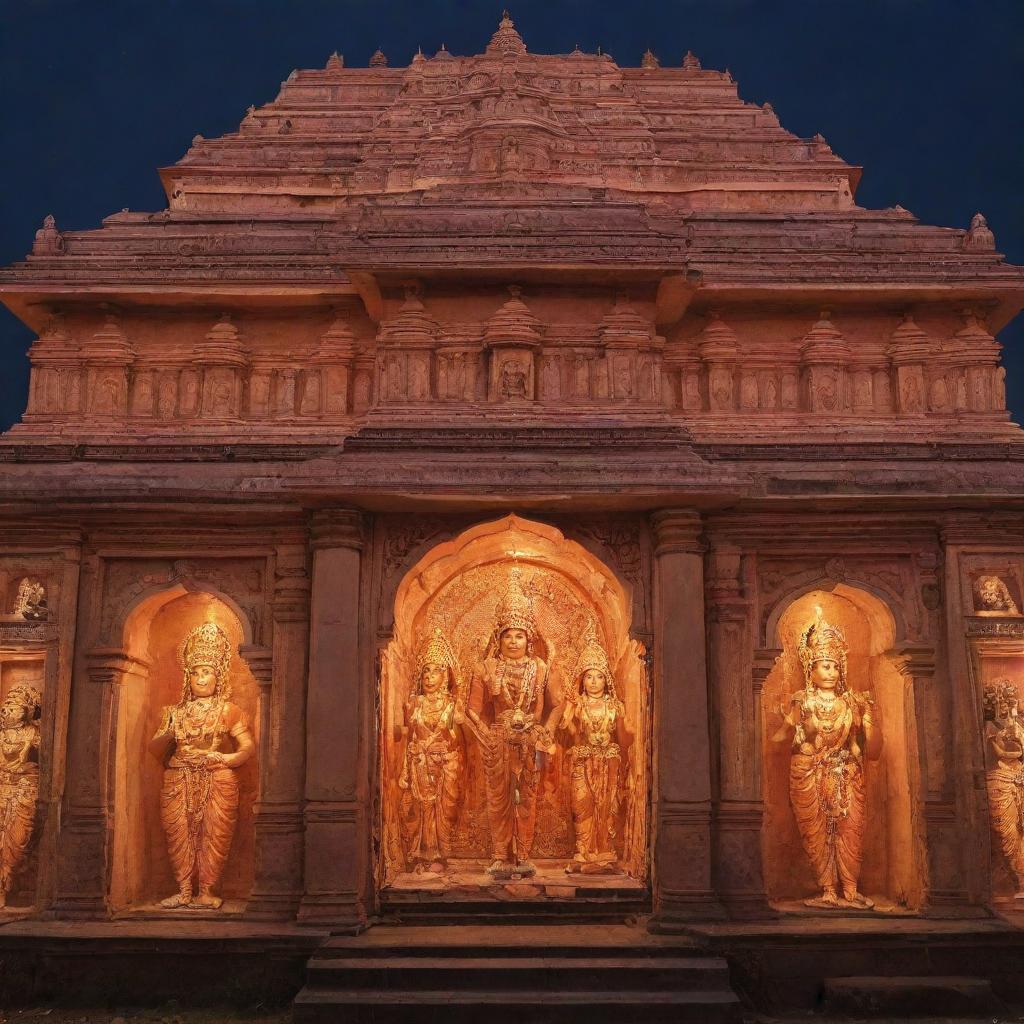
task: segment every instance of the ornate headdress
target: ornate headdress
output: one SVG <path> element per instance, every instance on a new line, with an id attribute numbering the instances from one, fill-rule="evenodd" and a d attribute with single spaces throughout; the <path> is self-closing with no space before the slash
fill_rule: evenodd
<path id="1" fill-rule="evenodd" d="M 606 652 L 598 640 L 595 621 L 591 618 L 584 633 L 584 641 L 579 653 L 572 675 L 572 688 L 577 691 L 583 674 L 589 670 L 598 670 L 604 674 L 606 682 L 606 692 L 613 696 L 615 695 L 614 684 L 608 657 Z"/>
<path id="2" fill-rule="evenodd" d="M 457 660 L 451 645 L 440 626 L 435 626 L 432 634 L 422 646 L 416 664 L 416 685 L 419 686 L 425 666 L 430 664 L 442 666 L 449 670 L 451 682 L 454 682 L 457 674 Z"/>
<path id="3" fill-rule="evenodd" d="M 531 641 L 535 638 L 536 630 L 533 614 L 533 605 L 523 589 L 521 571 L 517 568 L 511 571 L 508 587 L 496 605 L 494 635 L 495 641 L 508 629 L 522 629 Z"/>
<path id="4" fill-rule="evenodd" d="M 30 713 L 29 718 L 37 718 L 41 708 L 41 694 L 39 688 L 26 684 L 21 684 L 11 688 L 4 698 L 3 704 L 16 704 Z"/>
<path id="5" fill-rule="evenodd" d="M 815 662 L 825 660 L 835 661 L 840 667 L 840 680 L 837 688 L 841 693 L 846 687 L 848 643 L 841 628 L 827 622 L 823 617 L 822 607 L 815 606 L 815 619 L 801 633 L 798 649 L 806 684 L 810 686 L 811 668 Z"/>
<path id="6" fill-rule="evenodd" d="M 218 681 L 217 692 L 222 698 L 229 695 L 228 671 L 231 658 L 231 641 L 221 627 L 214 623 L 207 622 L 191 630 L 186 636 L 179 648 L 179 659 L 185 675 L 183 699 L 188 699 L 189 689 L 189 673 L 193 668 L 203 665 L 212 666 Z"/>

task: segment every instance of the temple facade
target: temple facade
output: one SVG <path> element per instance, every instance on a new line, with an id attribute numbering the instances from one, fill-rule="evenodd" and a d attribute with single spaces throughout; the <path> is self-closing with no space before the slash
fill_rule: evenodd
<path id="1" fill-rule="evenodd" d="M 64 232 L 48 217 L 25 260 L 0 272 L 0 299 L 35 331 L 28 409 L 0 443 L 0 750 L 4 759 L 0 878 L 7 914 L 18 919 L 277 922 L 352 934 L 391 920 L 481 921 L 514 903 L 517 921 L 641 916 L 650 932 L 667 935 L 706 921 L 972 919 L 1024 905 L 1024 732 L 1016 713 L 1024 678 L 1024 434 L 1007 412 L 997 333 L 1024 305 L 1024 271 L 1005 263 L 981 214 L 964 230 L 921 225 L 908 211 L 857 206 L 858 167 L 783 128 L 772 108 L 741 101 L 735 80 L 687 55 L 680 66 L 620 66 L 607 54 L 532 55 L 507 15 L 483 52 L 348 68 L 336 53 L 322 69 L 293 71 L 272 103 L 248 110 L 236 133 L 194 141 L 182 160 L 161 171 L 167 209 L 113 214 L 97 230 Z"/>

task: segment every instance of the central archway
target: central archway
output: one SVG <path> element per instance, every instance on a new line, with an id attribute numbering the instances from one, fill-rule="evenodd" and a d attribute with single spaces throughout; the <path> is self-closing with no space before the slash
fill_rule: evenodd
<path id="1" fill-rule="evenodd" d="M 553 750 L 537 756 L 539 778 L 533 856 L 538 874 L 530 880 L 547 892 L 572 897 L 580 887 L 645 889 L 648 874 L 649 698 L 643 646 L 630 636 L 631 594 L 611 569 L 590 552 L 551 526 L 513 516 L 475 526 L 430 550 L 404 577 L 395 596 L 393 637 L 382 654 L 379 687 L 380 804 L 377 891 L 486 889 L 494 884 L 486 873 L 491 845 L 481 736 L 467 712 L 471 683 L 493 643 L 496 605 L 511 586 L 521 586 L 531 603 L 536 626 L 536 652 L 549 666 L 544 715 L 554 711 Z M 426 643 L 440 632 L 454 656 L 453 695 L 458 714 L 447 765 L 447 797 L 454 806 L 449 856 L 442 870 L 412 864 L 407 826 L 411 799 L 409 733 L 402 730 L 417 677 L 417 660 Z M 578 667 L 589 639 L 603 647 L 628 731 L 623 737 L 608 819 L 615 864 L 566 874 L 577 849 L 571 787 L 580 786 L 586 769 L 565 725 L 570 719 L 555 710 L 560 699 L 566 708 L 578 706 Z"/>

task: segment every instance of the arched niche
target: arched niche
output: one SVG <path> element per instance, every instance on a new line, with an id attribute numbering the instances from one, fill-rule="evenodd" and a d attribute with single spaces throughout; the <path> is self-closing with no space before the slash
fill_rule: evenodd
<path id="1" fill-rule="evenodd" d="M 247 716 L 256 742 L 256 755 L 239 769 L 240 798 L 238 822 L 220 889 L 228 911 L 247 897 L 252 887 L 254 867 L 254 807 L 257 799 L 260 719 L 259 688 L 238 648 L 250 642 L 248 620 L 228 596 L 179 584 L 141 594 L 123 622 L 123 648 L 129 668 L 121 677 L 114 724 L 111 791 L 113 795 L 114 818 L 110 902 L 113 910 L 152 905 L 176 890 L 160 818 L 159 798 L 164 766 L 147 748 L 159 724 L 162 708 L 182 699 L 183 672 L 179 659 L 179 645 L 190 630 L 206 621 L 216 622 L 227 634 L 234 650 L 229 671 L 232 699 Z"/>
<path id="2" fill-rule="evenodd" d="M 915 721 L 907 680 L 891 652 L 899 636 L 899 624 L 888 604 L 875 594 L 858 586 L 836 584 L 827 589 L 810 589 L 781 603 L 769 618 L 769 641 L 782 651 L 764 684 L 762 699 L 764 806 L 762 845 L 765 879 L 769 900 L 785 909 L 799 909 L 804 898 L 818 894 L 816 879 L 803 848 L 790 801 L 789 782 L 791 742 L 773 742 L 791 695 L 805 688 L 804 674 L 797 652 L 801 633 L 813 619 L 819 606 L 826 620 L 843 628 L 849 646 L 848 685 L 855 690 L 869 692 L 879 712 L 884 742 L 879 759 L 865 761 L 866 823 L 859 889 L 875 901 L 879 912 L 918 910 L 924 899 L 923 859 L 920 838 L 918 794 L 918 751 Z"/>
<path id="3" fill-rule="evenodd" d="M 630 796 L 624 800 L 619 825 L 620 865 L 633 881 L 646 884 L 650 742 L 649 699 L 643 646 L 630 636 L 631 596 L 616 574 L 591 552 L 548 525 L 512 516 L 475 526 L 429 550 L 404 577 L 395 593 L 393 637 L 382 653 L 379 695 L 380 723 L 380 855 L 377 866 L 378 888 L 386 888 L 402 873 L 404 856 L 397 784 L 403 750 L 394 733 L 414 680 L 416 658 L 423 641 L 439 624 L 453 644 L 459 663 L 459 699 L 464 707 L 471 676 L 483 655 L 492 633 L 495 604 L 517 568 L 534 596 L 540 650 L 558 686 L 568 686 L 587 622 L 592 620 L 611 664 L 617 694 L 624 702 L 633 740 Z M 561 736 L 557 752 L 541 781 L 534 859 L 541 868 L 561 871 L 573 853 L 572 817 L 568 801 L 567 762 Z M 454 859 L 480 871 L 489 860 L 482 777 L 475 741 L 465 734 L 466 764 Z"/>

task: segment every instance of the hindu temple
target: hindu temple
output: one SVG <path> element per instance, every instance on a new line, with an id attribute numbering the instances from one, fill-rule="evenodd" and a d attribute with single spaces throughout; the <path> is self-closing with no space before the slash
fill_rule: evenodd
<path id="1" fill-rule="evenodd" d="M 0 299 L 35 331 L 28 408 L 0 443 L 0 940 L 3 999 L 101 996 L 113 986 L 143 998 L 293 1000 L 296 1021 L 739 1020 L 742 1009 L 802 1009 L 870 990 L 936 992 L 986 1005 L 1024 1000 L 1018 966 L 1024 945 L 1024 434 L 1008 413 L 997 333 L 1024 307 L 1024 269 L 1007 265 L 983 216 L 965 210 L 967 229 L 922 225 L 908 211 L 858 206 L 859 166 L 783 127 L 771 106 L 742 101 L 733 77 L 686 57 L 626 66 L 605 53 L 532 54 L 507 13 L 483 51 L 348 67 L 340 55 L 288 77 L 276 98 L 160 171 L 167 208 L 110 215 L 95 230 L 65 231 L 47 217 L 24 260 L 0 271 Z"/>

